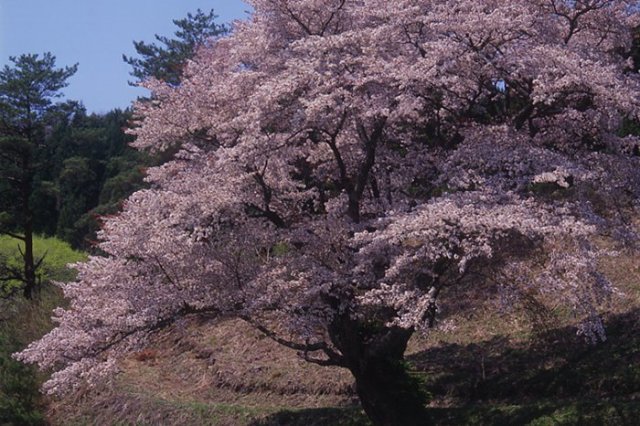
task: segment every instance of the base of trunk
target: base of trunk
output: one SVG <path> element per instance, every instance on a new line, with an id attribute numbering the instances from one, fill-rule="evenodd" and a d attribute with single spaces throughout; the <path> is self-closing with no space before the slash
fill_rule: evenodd
<path id="1" fill-rule="evenodd" d="M 385 359 L 369 359 L 360 371 L 354 375 L 356 379 L 356 390 L 364 410 L 375 425 L 384 426 L 414 426 L 431 424 L 425 406 L 427 399 L 417 380 L 409 375 L 405 368 L 403 360 Z"/>

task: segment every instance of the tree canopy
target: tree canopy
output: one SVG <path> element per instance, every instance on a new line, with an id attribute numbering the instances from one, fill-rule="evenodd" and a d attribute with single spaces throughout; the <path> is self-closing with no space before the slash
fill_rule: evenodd
<path id="1" fill-rule="evenodd" d="M 623 245 L 638 241 L 629 216 L 637 213 L 640 179 L 639 159 L 632 155 L 639 139 L 619 133 L 623 120 L 639 118 L 640 81 L 630 60 L 633 32 L 640 18 L 628 1 L 486 0 L 405 0 L 393 2 L 377 0 L 254 0 L 251 20 L 237 24 L 232 34 L 200 49 L 178 85 L 155 78 L 146 83 L 155 100 L 137 104 L 136 147 L 153 150 L 180 149 L 174 160 L 148 171 L 151 188 L 131 195 L 121 214 L 108 220 L 101 234 L 104 256 L 79 265 L 79 280 L 63 288 L 72 305 L 56 312 L 60 326 L 18 355 L 21 359 L 58 370 L 45 387 L 53 393 L 111 374 L 122 355 L 143 345 L 149 333 L 185 315 L 204 313 L 242 317 L 279 343 L 295 349 L 310 362 L 347 368 L 353 375 L 363 408 L 376 424 L 424 424 L 423 400 L 400 365 L 408 340 L 415 331 L 427 332 L 449 313 L 487 297 L 509 304 L 524 296 L 560 302 L 580 319 L 579 332 L 594 342 L 606 338 L 597 308 L 614 290 L 597 268 L 597 258 L 604 253 L 593 237 L 602 233 Z"/>
<path id="2" fill-rule="evenodd" d="M 11 131 L 21 134 L 29 131 L 32 124 L 43 116 L 52 104 L 52 100 L 61 96 L 60 90 L 68 85 L 67 81 L 77 70 L 77 64 L 70 67 L 56 68 L 54 55 L 46 51 L 41 57 L 37 54 L 27 54 L 16 57 L 9 57 L 14 66 L 6 65 L 0 73 L 0 110 L 3 132 Z"/>

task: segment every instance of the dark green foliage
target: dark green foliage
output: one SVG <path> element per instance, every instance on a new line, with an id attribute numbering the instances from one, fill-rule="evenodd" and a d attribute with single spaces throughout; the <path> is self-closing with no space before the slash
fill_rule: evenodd
<path id="1" fill-rule="evenodd" d="M 40 58 L 38 54 L 27 54 L 16 57 L 9 57 L 14 66 L 6 65 L 0 73 L 0 121 L 2 128 L 2 133 L 8 132 L 12 134 L 22 136 L 30 140 L 33 133 L 43 129 L 38 129 L 39 125 L 51 108 L 53 99 L 61 96 L 60 90 L 67 86 L 67 79 L 77 71 L 77 64 L 72 66 L 59 69 L 55 69 L 55 58 L 51 53 L 47 52 Z"/>
<path id="2" fill-rule="evenodd" d="M 225 24 L 220 25 L 215 23 L 217 16 L 212 9 L 206 14 L 199 9 L 194 15 L 189 13 L 186 18 L 172 21 L 179 28 L 174 34 L 176 38 L 170 38 L 165 36 L 155 35 L 156 40 L 160 45 L 148 44 L 143 41 L 134 41 L 134 46 L 139 58 L 123 56 L 123 60 L 134 68 L 131 74 L 138 81 L 143 81 L 151 77 L 161 80 L 173 85 L 178 85 L 180 81 L 184 64 L 188 59 L 192 58 L 198 46 L 205 44 L 211 39 L 228 33 L 228 28 Z"/>
<path id="3" fill-rule="evenodd" d="M 105 180 L 100 193 L 99 201 L 100 205 L 114 205 L 119 203 L 134 191 L 142 188 L 142 180 L 144 176 L 145 169 L 144 165 L 152 162 L 143 156 L 136 153 L 132 153 L 128 155 L 112 157 L 106 166 Z"/>
<path id="4" fill-rule="evenodd" d="M 48 210 L 40 209 L 35 212 L 37 226 L 36 230 L 47 235 L 55 235 L 70 243 L 76 248 L 91 249 L 99 223 L 99 215 L 116 213 L 122 200 L 135 191 L 143 187 L 144 168 L 150 161 L 146 155 L 128 147 L 133 138 L 126 134 L 125 130 L 131 117 L 130 111 L 114 110 L 104 115 L 88 114 L 82 106 L 76 105 L 75 109 L 57 122 L 51 129 L 46 142 L 50 160 L 47 170 L 42 170 L 41 178 L 53 180 L 47 188 L 49 192 L 38 199 L 38 204 L 45 204 Z"/>
<path id="5" fill-rule="evenodd" d="M 144 187 L 143 178 L 145 168 L 153 162 L 146 155 L 129 148 L 132 138 L 124 132 L 131 117 L 131 111 L 114 110 L 105 115 L 87 114 L 81 103 L 70 101 L 53 105 L 52 100 L 60 96 L 60 90 L 67 85 L 66 80 L 77 71 L 77 66 L 55 69 L 55 58 L 48 52 L 41 57 L 33 54 L 12 58 L 13 67 L 6 66 L 0 73 L 0 231 L 30 239 L 32 234 L 56 235 L 78 248 L 91 249 L 100 225 L 100 215 L 117 213 L 123 200 L 135 191 Z M 153 76 L 178 85 L 184 63 L 192 57 L 197 47 L 228 31 L 227 26 L 215 24 L 216 16 L 212 9 L 208 14 L 199 10 L 194 14 L 188 14 L 186 18 L 173 21 L 178 28 L 174 38 L 155 36 L 160 45 L 134 42 L 139 58 L 124 58 L 133 68 L 132 75 L 141 80 Z M 34 287 L 36 259 L 27 252 L 24 262 L 31 265 L 24 272 L 25 280 L 33 282 L 26 287 Z M 28 243 L 26 252 L 32 251 Z"/>
<path id="6" fill-rule="evenodd" d="M 15 66 L 5 68 L 0 74 L 0 231 L 31 240 L 34 233 L 50 236 L 56 235 L 78 248 L 90 249 L 100 225 L 100 215 L 117 213 L 122 200 L 143 186 L 144 169 L 150 162 L 147 156 L 129 147 L 132 137 L 124 133 L 131 117 L 131 112 L 116 109 L 104 115 L 88 114 L 80 103 L 71 101 L 53 104 L 52 100 L 59 95 L 58 90 L 66 85 L 65 79 L 74 73 L 77 66 L 55 69 L 55 58 L 48 53 L 41 59 L 36 55 L 24 55 L 13 59 Z M 32 265 L 23 275 L 33 281 L 36 275 L 34 269 L 38 259 L 26 253 L 25 262 Z M 26 99 L 33 99 L 32 104 L 25 104 Z M 26 96 L 21 90 L 28 90 Z"/>
<path id="7" fill-rule="evenodd" d="M 104 175 L 100 181 L 99 193 L 97 202 L 91 204 L 90 208 L 82 210 L 80 215 L 74 218 L 72 226 L 66 228 L 66 233 L 58 235 L 75 247 L 85 250 L 91 250 L 95 242 L 95 234 L 99 230 L 102 217 L 118 213 L 124 200 L 134 192 L 145 187 L 144 180 L 145 164 L 149 164 L 153 161 L 142 154 L 132 151 L 126 155 L 112 158 L 107 162 Z M 59 233 L 61 228 L 59 223 Z"/>
<path id="8" fill-rule="evenodd" d="M 65 241 L 69 241 L 70 234 L 76 221 L 88 210 L 92 202 L 92 195 L 97 192 L 98 183 L 97 180 L 97 174 L 91 169 L 88 158 L 80 157 L 71 157 L 63 161 L 64 166 L 58 178 L 58 182 L 60 198 L 65 201 L 61 205 L 57 227 L 57 235 Z"/>
<path id="9" fill-rule="evenodd" d="M 38 406 L 39 392 L 34 369 L 10 358 L 10 354 L 20 348 L 9 335 L 0 334 L 0 425 L 35 425 L 44 424 L 44 420 Z"/>
<path id="10" fill-rule="evenodd" d="M 56 220 L 58 216 L 58 201 L 61 197 L 55 181 L 37 181 L 30 198 L 30 202 L 33 213 L 33 220 L 34 232 L 45 235 L 54 235 L 56 231 Z"/>

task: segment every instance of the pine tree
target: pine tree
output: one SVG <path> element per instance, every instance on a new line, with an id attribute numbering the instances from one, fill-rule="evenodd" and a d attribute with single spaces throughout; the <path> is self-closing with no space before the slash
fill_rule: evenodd
<path id="1" fill-rule="evenodd" d="M 23 283 L 22 290 L 25 297 L 31 299 L 37 286 L 36 272 L 43 259 L 35 259 L 33 252 L 35 178 L 42 153 L 44 149 L 47 131 L 47 118 L 59 105 L 52 104 L 53 99 L 61 96 L 60 90 L 67 86 L 67 80 L 77 71 L 77 64 L 69 67 L 56 68 L 54 55 L 46 53 L 41 57 L 36 54 L 27 54 L 10 58 L 13 66 L 6 65 L 0 72 L 0 192 L 0 233 L 10 235 L 22 242 L 21 252 L 23 259 L 23 268 L 9 272 L 10 277 L 0 277 L 4 281 L 18 279 Z"/>
<path id="2" fill-rule="evenodd" d="M 214 21 L 218 16 L 211 9 L 207 14 L 198 9 L 195 15 L 189 13 L 186 18 L 172 21 L 180 29 L 175 32 L 176 39 L 158 35 L 154 36 L 160 45 L 146 43 L 142 41 L 134 41 L 134 47 L 140 58 L 123 56 L 123 60 L 133 67 L 132 76 L 140 82 L 152 77 L 173 85 L 179 84 L 186 61 L 192 58 L 197 48 L 205 44 L 213 38 L 226 34 L 230 29 L 224 24 L 219 25 Z"/>

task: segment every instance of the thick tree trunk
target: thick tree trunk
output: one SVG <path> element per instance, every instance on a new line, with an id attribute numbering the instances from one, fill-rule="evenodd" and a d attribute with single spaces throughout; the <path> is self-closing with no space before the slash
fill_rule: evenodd
<path id="1" fill-rule="evenodd" d="M 425 405 L 427 399 L 416 380 L 411 377 L 406 370 L 404 362 L 404 353 L 413 331 L 396 327 L 373 327 L 369 324 L 362 324 L 345 316 L 334 322 L 330 332 L 333 342 L 342 353 L 344 366 L 350 370 L 356 380 L 356 391 L 364 410 L 373 423 L 378 426 L 413 426 L 430 424 Z"/>
<path id="2" fill-rule="evenodd" d="M 384 426 L 408 426 L 429 425 L 430 422 L 424 405 L 426 401 L 416 382 L 410 377 L 404 367 L 402 359 L 381 358 L 364 359 L 360 371 L 353 372 L 356 380 L 356 390 L 363 408 L 367 415 L 375 425 Z"/>

